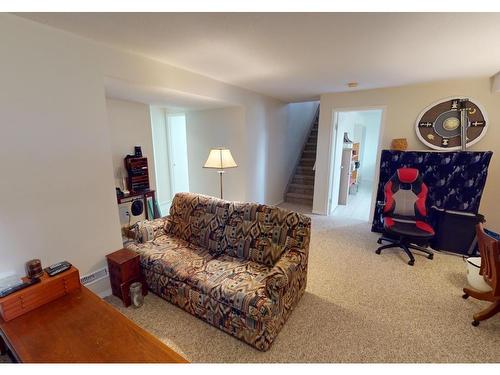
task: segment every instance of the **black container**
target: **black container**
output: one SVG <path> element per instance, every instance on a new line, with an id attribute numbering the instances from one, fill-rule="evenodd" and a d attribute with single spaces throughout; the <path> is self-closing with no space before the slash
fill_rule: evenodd
<path id="1" fill-rule="evenodd" d="M 484 216 L 480 214 L 476 214 L 468 212 L 452 211 L 436 209 L 436 223 L 434 227 L 436 233 L 431 242 L 431 247 L 436 250 L 446 251 L 469 256 L 474 256 L 479 254 L 476 235 L 476 225 L 480 222 L 484 222 Z"/>

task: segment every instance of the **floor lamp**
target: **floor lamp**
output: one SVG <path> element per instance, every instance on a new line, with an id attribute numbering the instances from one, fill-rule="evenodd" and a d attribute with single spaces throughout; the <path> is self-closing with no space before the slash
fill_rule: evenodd
<path id="1" fill-rule="evenodd" d="M 224 170 L 228 168 L 233 168 L 238 167 L 234 160 L 229 149 L 220 147 L 218 148 L 211 149 L 207 160 L 204 166 L 206 168 L 217 169 L 220 177 L 220 198 L 223 199 L 223 178 Z"/>

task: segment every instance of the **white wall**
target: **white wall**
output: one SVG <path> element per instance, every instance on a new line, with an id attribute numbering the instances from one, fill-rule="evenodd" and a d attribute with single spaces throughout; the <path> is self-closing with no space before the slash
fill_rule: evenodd
<path id="1" fill-rule="evenodd" d="M 189 183 L 191 192 L 220 197 L 219 176 L 216 170 L 203 168 L 211 148 L 220 147 L 225 147 L 229 148 L 238 167 L 227 170 L 223 177 L 224 191 L 224 198 L 230 200 L 246 201 L 247 197 L 246 182 L 246 174 L 245 115 L 243 108 L 239 107 L 194 111 L 186 112 L 186 121 L 189 171 Z"/>
<path id="2" fill-rule="evenodd" d="M 151 116 L 149 106 L 145 104 L 122 100 L 107 98 L 106 105 L 110 135 L 110 140 L 115 181 L 116 187 L 121 187 L 121 176 L 125 174 L 124 159 L 126 155 L 134 153 L 134 146 L 141 146 L 143 156 L 148 158 L 149 174 L 151 189 L 156 189 L 156 182 L 151 123 Z"/>
<path id="3" fill-rule="evenodd" d="M 500 186 L 500 165 L 496 154 L 500 152 L 500 132 L 498 128 L 500 121 L 500 94 L 491 92 L 491 80 L 487 77 L 480 78 L 446 81 L 392 88 L 347 92 L 349 93 L 326 94 L 321 96 L 321 103 L 314 199 L 313 209 L 315 213 L 325 214 L 327 205 L 328 177 L 328 165 L 329 141 L 333 112 L 342 108 L 367 107 L 386 107 L 381 140 L 382 148 L 390 148 L 391 139 L 403 137 L 407 138 L 410 150 L 428 150 L 418 139 L 415 132 L 415 121 L 423 108 L 440 99 L 452 96 L 466 96 L 476 99 L 485 107 L 489 117 L 490 127 L 486 136 L 479 142 L 469 149 L 474 150 L 490 150 L 494 152 L 485 189 L 481 203 L 480 212 L 486 215 L 488 226 L 497 231 L 500 231 L 500 201 L 497 197 Z M 378 167 L 374 177 L 378 179 Z"/>
<path id="4" fill-rule="evenodd" d="M 1 164 L 0 173 L 10 178 L 0 180 L 0 273 L 15 271 L 24 273 L 24 262 L 38 256 L 44 265 L 64 259 L 71 261 L 85 274 L 105 264 L 105 254 L 121 248 L 120 226 L 116 204 L 115 187 L 104 87 L 105 76 L 146 87 L 164 88 L 181 93 L 193 93 L 244 108 L 245 134 L 242 160 L 248 162 L 243 183 L 246 189 L 246 199 L 264 202 L 280 198 L 282 194 L 277 194 L 285 183 L 283 178 L 269 178 L 274 172 L 267 161 L 281 152 L 273 142 L 281 139 L 278 129 L 286 126 L 286 106 L 281 101 L 143 57 L 95 43 L 83 38 L 9 14 L 0 14 L 0 47 L 2 68 L 0 72 L 0 120 L 3 140 L 0 155 L 5 162 Z M 109 282 L 94 286 L 95 290 L 109 287 Z"/>
<path id="5" fill-rule="evenodd" d="M 40 258 L 44 267 L 62 260 L 69 260 L 84 274 L 105 264 L 104 255 L 122 247 L 114 186 L 110 143 L 102 78 L 94 64 L 88 64 L 89 56 L 85 51 L 76 49 L 66 34 L 56 32 L 10 15 L 0 15 L 0 50 L 2 56 L 0 74 L 0 117 L 2 144 L 0 151 L 1 164 L 0 195 L 0 273 L 16 272 L 25 275 L 24 263 L 33 258 Z M 92 286 L 98 292 L 108 288 L 107 282 Z"/>

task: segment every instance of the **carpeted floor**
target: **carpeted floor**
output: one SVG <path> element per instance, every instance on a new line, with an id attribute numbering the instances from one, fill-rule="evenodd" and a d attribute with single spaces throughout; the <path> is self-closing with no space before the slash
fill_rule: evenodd
<path id="1" fill-rule="evenodd" d="M 473 299 L 463 300 L 461 288 L 466 285 L 465 266 L 462 258 L 438 253 L 432 261 L 417 255 L 415 267 L 408 266 L 402 253 L 390 250 L 380 255 L 375 254 L 377 234 L 371 233 L 369 224 L 365 222 L 312 215 L 312 232 L 307 291 L 268 352 L 260 352 L 150 293 L 146 298 L 145 304 L 141 309 L 123 308 L 120 301 L 114 297 L 108 297 L 108 301 L 133 320 L 193 362 L 500 362 L 500 316 L 495 317 L 475 328 L 471 325 L 472 315 L 487 304 Z"/>
<path id="2" fill-rule="evenodd" d="M 390 250 L 380 255 L 375 254 L 377 234 L 371 233 L 369 223 L 351 219 L 342 221 L 337 218 L 312 215 L 312 232 L 307 291 L 268 352 L 260 352 L 150 293 L 141 309 L 123 308 L 120 300 L 112 296 L 106 299 L 119 310 L 192 362 L 500 362 L 500 315 L 482 323 L 476 328 L 471 325 L 471 315 L 488 304 L 471 298 L 463 301 L 461 288 L 466 285 L 465 266 L 461 258 L 437 253 L 432 261 L 417 255 L 415 267 L 408 267 L 402 253 Z M 288 208 L 306 212 L 304 208 L 289 204 Z M 0 356 L 0 363 L 6 360 Z"/>

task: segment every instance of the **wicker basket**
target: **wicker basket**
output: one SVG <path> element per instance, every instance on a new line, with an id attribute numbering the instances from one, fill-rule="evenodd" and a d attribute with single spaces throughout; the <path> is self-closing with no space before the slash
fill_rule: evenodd
<path id="1" fill-rule="evenodd" d="M 403 151 L 407 150 L 408 146 L 408 143 L 406 138 L 395 138 L 397 139 L 393 139 L 391 143 L 391 149 L 396 150 Z"/>

